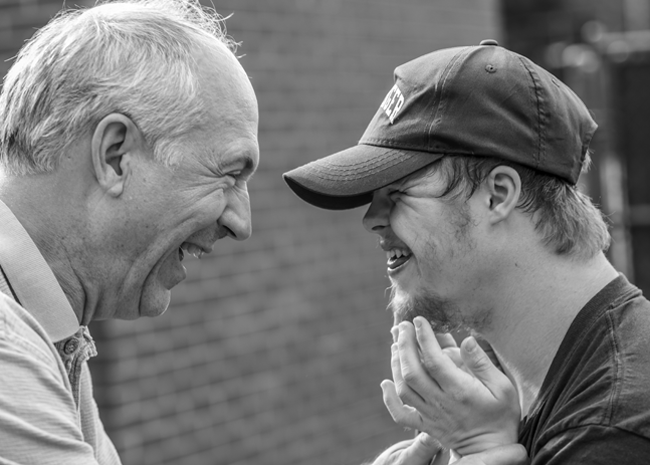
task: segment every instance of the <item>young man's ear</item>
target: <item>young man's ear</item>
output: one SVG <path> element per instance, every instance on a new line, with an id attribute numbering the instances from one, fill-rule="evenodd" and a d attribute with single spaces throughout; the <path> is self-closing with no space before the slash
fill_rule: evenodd
<path id="1" fill-rule="evenodd" d="M 112 113 L 103 118 L 96 127 L 91 140 L 91 154 L 94 173 L 98 183 L 109 195 L 117 197 L 122 194 L 126 182 L 131 176 L 131 164 L 134 153 L 139 150 L 143 149 L 143 138 L 138 128 L 129 117 L 118 113 Z"/>
<path id="2" fill-rule="evenodd" d="M 521 191 L 521 180 L 518 172 L 510 166 L 500 165 L 492 170 L 485 181 L 488 192 L 489 210 L 489 214 L 490 222 L 495 224 L 506 219 L 515 209 L 519 202 Z"/>

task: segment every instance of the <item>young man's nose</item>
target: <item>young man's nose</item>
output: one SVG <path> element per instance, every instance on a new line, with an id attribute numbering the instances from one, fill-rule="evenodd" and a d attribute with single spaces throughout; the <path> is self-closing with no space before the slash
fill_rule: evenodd
<path id="1" fill-rule="evenodd" d="M 373 195 L 372 201 L 363 219 L 363 225 L 368 232 L 380 234 L 383 229 L 389 225 L 389 218 L 391 206 L 391 202 L 387 195 L 386 195 L 380 191 L 375 191 Z"/>

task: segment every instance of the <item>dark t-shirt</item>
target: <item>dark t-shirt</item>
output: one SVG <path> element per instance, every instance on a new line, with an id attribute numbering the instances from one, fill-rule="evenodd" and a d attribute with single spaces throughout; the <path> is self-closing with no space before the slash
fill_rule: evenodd
<path id="1" fill-rule="evenodd" d="M 650 302 L 644 298 L 640 290 L 632 285 L 621 275 L 610 283 L 588 302 L 575 318 L 563 340 L 544 381 L 537 400 L 521 426 L 519 442 L 525 446 L 531 458 L 531 465 L 607 464 L 650 465 Z"/>

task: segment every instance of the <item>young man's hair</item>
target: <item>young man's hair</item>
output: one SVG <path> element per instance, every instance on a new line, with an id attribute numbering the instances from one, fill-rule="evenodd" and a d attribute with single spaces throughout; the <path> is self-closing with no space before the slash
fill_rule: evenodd
<path id="1" fill-rule="evenodd" d="M 540 233 L 543 243 L 556 254 L 579 259 L 588 259 L 608 249 L 611 239 L 606 222 L 601 212 L 584 193 L 580 192 L 578 188 L 559 178 L 518 164 L 491 157 L 461 156 L 446 156 L 431 167 L 442 176 L 448 185 L 440 198 L 470 198 L 493 169 L 500 165 L 510 166 L 519 173 L 521 180 L 521 197 L 517 208 L 533 216 L 536 230 Z M 589 164 L 588 154 L 583 167 Z"/>

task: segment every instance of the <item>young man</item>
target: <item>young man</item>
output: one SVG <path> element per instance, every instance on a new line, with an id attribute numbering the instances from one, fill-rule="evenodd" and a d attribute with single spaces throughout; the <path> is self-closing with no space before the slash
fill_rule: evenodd
<path id="1" fill-rule="evenodd" d="M 580 174 L 588 164 L 588 145 L 597 126 L 582 102 L 568 87 L 526 58 L 498 46 L 495 41 L 483 41 L 480 46 L 445 49 L 420 57 L 395 69 L 395 82 L 357 146 L 287 172 L 284 178 L 297 195 L 309 203 L 326 209 L 345 209 L 370 204 L 363 221 L 365 228 L 378 236 L 387 255 L 392 291 L 391 304 L 398 332 L 393 361 L 394 382 L 383 382 L 386 405 L 398 423 L 427 431 L 447 446 L 474 452 L 516 440 L 518 408 L 513 408 L 508 389 L 486 366 L 489 376 L 469 376 L 457 367 L 477 353 L 472 336 L 459 349 L 441 347 L 428 324 L 440 333 L 465 327 L 490 344 L 504 372 L 515 386 L 522 418 L 518 438 L 535 464 L 645 464 L 650 456 L 650 344 L 650 302 L 609 264 L 604 254 L 610 239 L 600 212 L 576 186 Z"/>

